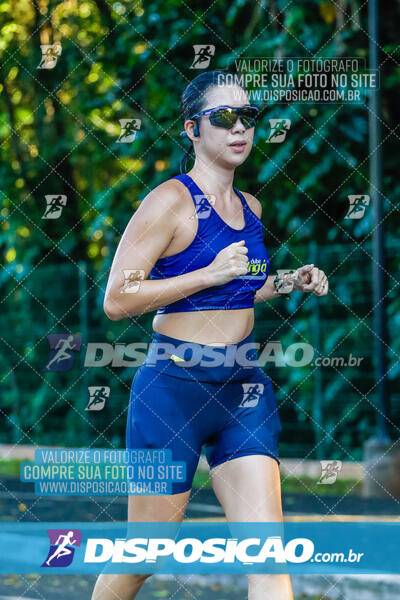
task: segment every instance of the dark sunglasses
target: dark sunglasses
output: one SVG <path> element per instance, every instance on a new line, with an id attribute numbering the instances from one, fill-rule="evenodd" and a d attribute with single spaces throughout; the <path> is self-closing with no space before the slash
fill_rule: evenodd
<path id="1" fill-rule="evenodd" d="M 215 126 L 231 129 L 239 117 L 246 129 L 255 127 L 259 111 L 258 107 L 252 106 L 237 107 L 223 106 L 219 106 L 217 107 L 201 111 L 190 118 L 192 119 L 199 117 L 209 115 L 210 123 Z"/>

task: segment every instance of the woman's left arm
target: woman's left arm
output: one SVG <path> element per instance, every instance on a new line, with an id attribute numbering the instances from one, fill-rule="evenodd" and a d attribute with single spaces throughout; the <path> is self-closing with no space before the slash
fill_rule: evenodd
<path id="1" fill-rule="evenodd" d="M 255 303 L 264 301 L 287 294 L 286 288 L 288 284 L 293 283 L 293 290 L 305 292 L 313 292 L 318 296 L 323 296 L 327 294 L 329 289 L 329 285 L 328 280 L 324 272 L 316 267 L 312 264 L 298 268 L 291 274 L 281 278 L 274 275 L 268 277 L 266 281 L 262 287 L 256 291 L 255 298 Z M 285 287 L 279 292 L 279 284 L 284 279 Z"/>
<path id="2" fill-rule="evenodd" d="M 283 295 L 278 293 L 275 288 L 274 283 L 275 275 L 269 276 L 262 287 L 256 291 L 255 298 L 255 303 L 265 301 Z"/>
<path id="3" fill-rule="evenodd" d="M 293 281 L 293 289 L 304 292 L 313 292 L 318 296 L 323 296 L 327 294 L 329 289 L 329 284 L 326 276 L 324 272 L 316 267 L 312 263 L 299 268 L 285 278 L 285 282 Z M 265 301 L 288 293 L 283 289 L 279 292 L 279 281 L 276 281 L 276 276 L 271 274 L 260 289 L 256 291 L 255 299 L 255 303 Z M 262 211 L 262 206 L 259 200 L 247 192 L 242 192 L 251 210 L 261 219 Z"/>

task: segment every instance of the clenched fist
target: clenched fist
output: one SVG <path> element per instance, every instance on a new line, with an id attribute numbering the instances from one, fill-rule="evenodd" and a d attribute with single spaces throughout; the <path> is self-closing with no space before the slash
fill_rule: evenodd
<path id="1" fill-rule="evenodd" d="M 328 293 L 329 285 L 328 280 L 324 272 L 316 267 L 312 263 L 301 267 L 295 271 L 293 275 L 294 289 L 305 292 L 313 292 L 318 296 L 323 296 Z"/>
<path id="2" fill-rule="evenodd" d="M 248 271 L 248 261 L 247 254 L 249 249 L 244 245 L 246 241 L 242 240 L 241 241 L 232 243 L 224 248 L 218 253 L 213 261 L 205 269 L 211 286 L 221 285 L 227 283 L 232 280 L 241 275 L 246 275 Z"/>

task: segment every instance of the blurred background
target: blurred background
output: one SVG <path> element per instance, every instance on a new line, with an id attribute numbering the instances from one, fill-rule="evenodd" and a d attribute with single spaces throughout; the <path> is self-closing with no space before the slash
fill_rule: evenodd
<path id="1" fill-rule="evenodd" d="M 400 48 L 398 34 L 400 3 L 353 0 L 271 0 L 216 2 L 74 0 L 0 0 L 0 245 L 3 264 L 0 273 L 0 428 L 1 520 L 65 520 L 126 519 L 126 500 L 76 498 L 66 514 L 62 503 L 38 498 L 19 480 L 19 461 L 41 446 L 124 448 L 129 391 L 137 366 L 123 362 L 125 344 L 150 342 L 153 313 L 117 322 L 108 321 L 102 307 L 111 262 L 124 229 L 147 192 L 178 173 L 180 160 L 187 146 L 179 135 L 183 124 L 179 109 L 180 95 L 201 70 L 193 68 L 195 45 L 215 46 L 207 69 L 228 69 L 241 57 L 354 57 L 375 63 L 380 75 L 379 92 L 373 96 L 366 90 L 361 103 L 267 103 L 263 108 L 249 159 L 236 171 L 235 186 L 256 196 L 262 202 L 265 242 L 270 255 L 272 273 L 313 262 L 327 274 L 331 285 L 328 297 L 294 293 L 291 298 L 256 305 L 255 339 L 263 346 L 270 340 L 281 344 L 283 361 L 267 363 L 264 368 L 273 381 L 283 428 L 280 446 L 285 519 L 316 518 L 380 519 L 399 514 L 398 437 L 400 420 L 399 354 L 400 344 L 399 255 L 399 118 Z M 389 579 L 383 581 L 297 577 L 295 590 L 304 598 L 345 598 L 399 598 L 399 583 Z M 22 577 L 1 578 L 0 590 L 49 599 L 67 593 L 69 598 L 87 598 L 94 582 L 88 577 Z M 169 580 L 151 579 L 142 595 L 216 598 L 243 596 L 242 583 L 207 580 L 207 587 L 175 586 L 175 576 Z M 196 496 L 189 506 L 188 517 L 221 517 L 220 508 L 211 493 L 207 469 L 202 460 L 195 479 Z M 65 371 L 44 370 L 55 335 L 74 335 L 80 343 Z M 375 454 L 382 478 L 374 469 L 375 488 L 368 496 L 383 495 L 386 500 L 363 503 L 360 496 L 364 461 Z M 303 366 L 289 366 L 291 344 L 311 344 L 314 360 Z M 361 219 L 347 218 L 350 195 L 370 195 L 372 200 Z M 342 471 L 327 485 L 320 485 L 320 461 L 343 461 Z M 270 119 L 289 119 L 291 124 L 282 143 L 269 143 Z M 110 354 L 103 366 L 84 366 L 94 343 Z M 101 410 L 86 410 L 95 387 L 107 390 Z M 138 126 L 130 142 L 120 143 L 125 120 L 134 120 Z M 45 68 L 43 56 L 56 44 L 53 68 Z M 317 367 L 315 357 L 329 358 Z M 350 355 L 363 360 L 348 364 Z"/>
<path id="2" fill-rule="evenodd" d="M 179 173 L 179 161 L 187 145 L 179 136 L 183 124 L 179 112 L 180 93 L 200 71 L 192 69 L 194 43 L 216 45 L 208 69 L 228 68 L 237 57 L 355 57 L 368 59 L 367 2 L 314 0 L 297 3 L 237 0 L 227 3 L 174 2 L 108 2 L 103 0 L 54 2 L 21 0 L 0 2 L 0 75 L 1 213 L 0 242 L 3 261 L 0 283 L 2 293 L 0 383 L 2 422 L 0 443 L 123 447 L 129 389 L 136 367 L 83 367 L 88 342 L 114 345 L 149 340 L 153 313 L 113 323 L 103 314 L 102 303 L 111 262 L 124 228 L 146 194 L 159 183 Z M 278 339 L 284 351 L 292 343 L 310 343 L 319 356 L 364 357 L 359 366 L 265 366 L 275 385 L 282 423 L 281 456 L 361 461 L 363 444 L 376 431 L 376 380 L 373 362 L 373 306 L 372 209 L 360 220 L 345 219 L 349 194 L 369 194 L 368 93 L 363 104 L 273 104 L 264 107 L 249 159 L 236 171 L 235 186 L 254 195 L 263 203 L 263 224 L 273 272 L 314 261 L 330 278 L 330 294 L 325 298 L 296 294 L 290 299 L 256 305 L 256 338 L 261 344 Z M 399 360 L 400 351 L 398 277 L 400 243 L 398 237 L 398 139 L 400 62 L 397 26 L 400 4 L 394 1 L 380 5 L 380 74 L 383 177 L 380 195 L 384 212 L 386 265 L 385 319 L 388 326 L 386 353 L 390 406 L 389 435 L 397 437 L 400 411 Z M 49 333 L 79 333 L 83 344 L 68 372 L 41 372 L 49 355 Z M 85 411 L 89 386 L 109 385 L 110 396 L 102 411 Z M 292 125 L 283 144 L 268 144 L 269 118 L 289 118 Z M 66 203 L 59 218 L 43 219 L 47 195 L 65 195 Z M 119 143 L 121 119 L 140 119 L 141 127 L 132 143 Z M 41 45 L 62 44 L 55 69 L 38 68 L 42 59 Z"/>

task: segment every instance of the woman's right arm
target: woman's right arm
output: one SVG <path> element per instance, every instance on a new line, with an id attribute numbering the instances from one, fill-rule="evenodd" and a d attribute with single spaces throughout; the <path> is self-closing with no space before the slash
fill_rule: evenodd
<path id="1" fill-rule="evenodd" d="M 149 312 L 210 286 L 203 268 L 189 273 L 166 279 L 148 280 L 149 274 L 155 263 L 171 242 L 182 210 L 182 197 L 179 197 L 181 191 L 175 182 L 166 181 L 150 192 L 143 200 L 135 213 L 130 220 L 120 240 L 111 268 L 105 294 L 103 307 L 106 314 L 112 321 Z M 138 291 L 134 293 L 121 292 L 125 281 L 124 270 L 140 270 L 145 275 L 140 281 Z"/>
<path id="2" fill-rule="evenodd" d="M 128 224 L 118 246 L 112 265 L 106 289 L 103 307 L 106 314 L 111 320 L 117 320 L 150 312 L 210 287 L 228 282 L 239 275 L 247 274 L 247 249 L 242 242 L 235 242 L 220 251 L 210 265 L 184 274 L 169 278 L 149 280 L 148 276 L 155 263 L 171 242 L 182 215 L 182 203 L 181 188 L 177 182 L 168 180 L 150 192 L 144 199 Z M 125 280 L 123 270 L 140 270 L 144 274 L 135 293 L 121 293 Z"/>

